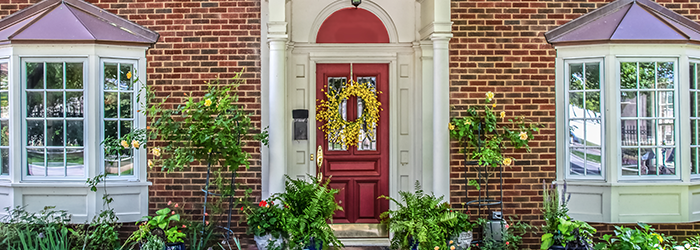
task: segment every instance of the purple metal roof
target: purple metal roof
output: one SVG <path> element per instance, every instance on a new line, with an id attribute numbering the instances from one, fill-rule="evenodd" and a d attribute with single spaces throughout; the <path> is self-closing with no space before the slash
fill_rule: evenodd
<path id="1" fill-rule="evenodd" d="M 116 43 L 154 44 L 158 40 L 159 34 L 141 26 L 81 0 L 45 0 L 0 20 L 0 43 L 9 43 L 43 41 L 97 42 Z"/>
<path id="2" fill-rule="evenodd" d="M 550 44 L 577 43 L 638 42 L 687 42 L 700 43 L 700 24 L 672 11 L 649 0 L 618 0 L 545 33 L 545 37 Z"/>

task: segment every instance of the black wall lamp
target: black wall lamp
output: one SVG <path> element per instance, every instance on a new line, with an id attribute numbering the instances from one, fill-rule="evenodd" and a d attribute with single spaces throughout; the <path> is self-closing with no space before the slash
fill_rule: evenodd
<path id="1" fill-rule="evenodd" d="M 352 5 L 356 6 L 354 7 L 356 8 L 361 4 L 361 0 L 351 0 Z"/>

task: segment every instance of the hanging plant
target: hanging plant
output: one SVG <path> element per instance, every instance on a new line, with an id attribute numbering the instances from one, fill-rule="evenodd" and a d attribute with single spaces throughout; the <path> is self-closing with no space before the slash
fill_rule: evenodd
<path id="1" fill-rule="evenodd" d="M 363 130 L 369 138 L 373 138 L 378 123 L 381 106 L 377 95 L 382 93 L 373 89 L 369 83 L 358 83 L 352 80 L 338 89 L 331 89 L 326 92 L 327 85 L 322 91 L 327 98 L 324 100 L 317 100 L 318 102 L 316 119 L 324 124 L 320 127 L 330 142 L 343 145 L 347 148 L 358 145 L 361 130 Z M 349 121 L 343 118 L 340 108 L 344 101 L 349 99 L 352 95 L 362 100 L 363 105 L 362 112 L 360 117 L 353 121 Z"/>

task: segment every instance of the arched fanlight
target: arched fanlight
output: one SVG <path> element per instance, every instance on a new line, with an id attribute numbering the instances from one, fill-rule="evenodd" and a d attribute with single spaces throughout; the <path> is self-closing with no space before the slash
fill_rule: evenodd
<path id="1" fill-rule="evenodd" d="M 354 7 L 356 8 L 361 4 L 361 0 L 351 0 L 352 5 L 356 6 Z"/>

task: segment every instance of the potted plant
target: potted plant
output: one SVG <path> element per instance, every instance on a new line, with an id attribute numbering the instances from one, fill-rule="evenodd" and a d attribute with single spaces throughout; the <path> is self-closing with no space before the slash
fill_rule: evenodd
<path id="1" fill-rule="evenodd" d="M 258 249 L 263 250 L 271 248 L 276 249 L 283 248 L 284 244 L 284 238 L 287 237 L 286 232 L 283 231 L 283 209 L 274 203 L 274 198 L 272 198 L 267 201 L 263 200 L 259 203 L 257 207 L 253 208 L 249 206 L 245 210 L 247 217 L 248 233 L 253 235 L 258 248 Z"/>
<path id="2" fill-rule="evenodd" d="M 328 187 L 330 179 L 323 180 L 321 175 L 317 178 L 309 175 L 310 182 L 298 179 L 296 180 L 286 176 L 285 191 L 278 196 L 284 205 L 283 212 L 283 231 L 287 232 L 289 237 L 289 249 L 310 249 L 314 250 L 323 248 L 323 246 L 332 245 L 335 247 L 344 247 L 334 234 L 333 230 L 328 224 L 336 210 L 342 210 L 335 200 L 335 196 L 339 191 Z"/>
<path id="3" fill-rule="evenodd" d="M 447 240 L 455 234 L 471 230 L 471 225 L 468 221 L 468 215 L 451 210 L 448 203 L 443 202 L 443 197 L 436 197 L 431 194 L 425 194 L 421 188 L 420 183 L 416 180 L 415 193 L 399 191 L 402 203 L 392 197 L 380 196 L 397 204 L 397 209 L 384 212 L 381 216 L 383 223 L 386 223 L 389 229 L 394 235 L 391 241 L 391 249 L 432 249 L 437 248 L 446 249 L 447 244 L 454 244 L 454 239 L 452 243 Z"/>
<path id="4" fill-rule="evenodd" d="M 122 248 L 131 242 L 131 245 L 138 244 L 142 250 L 145 247 L 152 247 L 162 242 L 165 250 L 185 250 L 185 246 L 183 238 L 187 236 L 180 229 L 186 227 L 178 225 L 180 218 L 179 213 L 167 207 L 156 211 L 156 216 L 145 216 L 136 224 L 139 225 L 139 229 L 133 233 L 124 244 Z M 151 242 L 154 238 L 158 238 L 158 242 Z M 175 203 L 173 207 L 178 208 L 179 204 Z M 168 202 L 168 206 L 172 204 L 172 202 Z M 175 222 L 173 226 L 171 222 Z"/>
<path id="5" fill-rule="evenodd" d="M 605 242 L 598 243 L 595 247 L 596 250 L 625 250 L 629 249 L 654 250 L 671 249 L 675 243 L 672 237 L 657 233 L 655 231 L 651 226 L 643 223 L 638 223 L 639 228 L 629 228 L 622 226 L 615 226 L 615 236 L 609 235 L 608 234 L 604 235 L 602 239 Z"/>
<path id="6" fill-rule="evenodd" d="M 597 230 L 586 223 L 582 221 L 572 220 L 568 215 L 567 203 L 571 196 L 566 197 L 562 194 L 560 203 L 560 196 L 556 185 L 548 187 L 543 181 L 543 213 L 545 224 L 542 228 L 545 234 L 541 238 L 541 249 L 556 249 L 589 250 L 593 250 L 592 237 Z M 564 184 L 563 194 L 566 194 L 566 184 Z"/>

